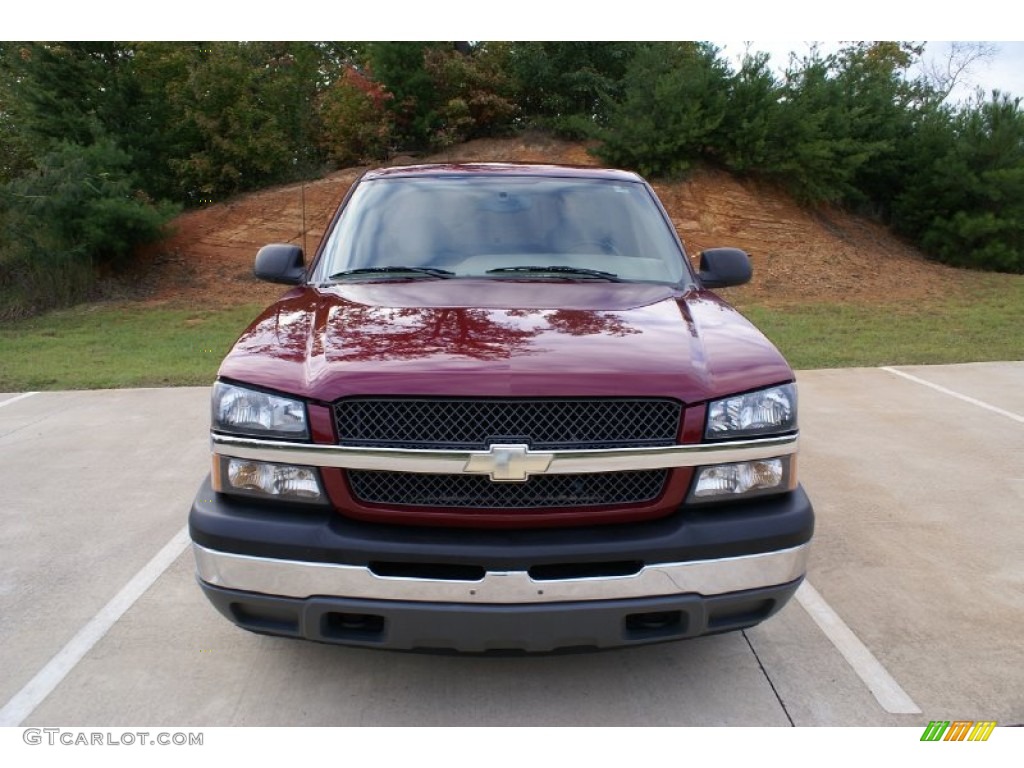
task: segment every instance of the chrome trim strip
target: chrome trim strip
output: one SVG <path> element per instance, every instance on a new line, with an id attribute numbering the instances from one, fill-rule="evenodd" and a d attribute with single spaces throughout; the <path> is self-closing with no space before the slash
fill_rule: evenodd
<path id="1" fill-rule="evenodd" d="M 237 458 L 320 467 L 444 474 L 487 472 L 494 466 L 492 450 L 484 451 L 374 448 L 287 442 L 226 435 L 213 433 L 210 438 L 213 453 Z M 550 457 L 545 474 L 574 474 L 687 467 L 774 458 L 797 453 L 798 434 L 787 435 L 738 441 L 638 448 L 539 451 L 523 455 Z"/>
<path id="2" fill-rule="evenodd" d="M 637 575 L 536 581 L 524 571 L 492 571 L 477 581 L 437 580 L 378 576 L 365 567 L 316 562 L 290 561 L 240 555 L 211 550 L 193 543 L 197 575 L 203 582 L 222 588 L 287 597 L 335 596 L 353 598 L 483 604 L 510 604 L 617 599 L 693 593 L 709 596 L 788 583 L 802 576 L 806 570 L 809 544 L 774 552 L 738 557 L 645 566 Z"/>

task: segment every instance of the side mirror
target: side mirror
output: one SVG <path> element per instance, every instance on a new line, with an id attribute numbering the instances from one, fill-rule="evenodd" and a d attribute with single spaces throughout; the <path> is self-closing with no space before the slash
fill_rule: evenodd
<path id="1" fill-rule="evenodd" d="M 302 249 L 298 245 L 282 244 L 271 244 L 263 247 L 257 252 L 254 268 L 254 274 L 258 279 L 270 282 L 292 285 L 300 284 L 305 278 L 306 274 Z"/>
<path id="2" fill-rule="evenodd" d="M 752 266 L 748 254 L 741 249 L 723 247 L 705 250 L 700 255 L 700 260 L 698 277 L 705 288 L 717 288 L 742 285 L 748 282 L 752 276 Z"/>

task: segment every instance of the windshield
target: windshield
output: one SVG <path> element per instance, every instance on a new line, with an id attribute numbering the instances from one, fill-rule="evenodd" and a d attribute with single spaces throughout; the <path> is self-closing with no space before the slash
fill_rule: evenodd
<path id="1" fill-rule="evenodd" d="M 410 267 L 405 276 L 430 276 L 430 271 L 444 270 L 454 277 L 483 277 L 513 279 L 536 276 L 554 279 L 610 279 L 678 284 L 687 274 L 680 249 L 669 226 L 645 185 L 637 182 L 597 179 L 477 175 L 379 179 L 360 183 L 327 241 L 315 280 L 403 276 L 400 271 L 377 268 Z"/>

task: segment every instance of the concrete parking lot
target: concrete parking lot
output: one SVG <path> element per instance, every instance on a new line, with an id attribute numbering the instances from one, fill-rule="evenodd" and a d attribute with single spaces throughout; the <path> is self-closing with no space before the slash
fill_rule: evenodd
<path id="1" fill-rule="evenodd" d="M 613 652 L 551 657 L 480 658 L 373 652 L 251 635 L 232 626 L 208 605 L 196 585 L 184 527 L 191 498 L 208 466 L 208 388 L 0 394 L 0 724 L 35 726 L 389 725 L 925 725 L 931 720 L 997 720 L 1001 726 L 1024 722 L 1024 362 L 799 372 L 802 444 L 799 473 L 819 516 L 807 585 L 779 615 L 747 632 Z"/>

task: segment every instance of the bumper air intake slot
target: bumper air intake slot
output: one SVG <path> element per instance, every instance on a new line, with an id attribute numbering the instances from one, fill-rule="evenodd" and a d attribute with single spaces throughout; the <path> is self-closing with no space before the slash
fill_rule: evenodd
<path id="1" fill-rule="evenodd" d="M 387 578 L 422 579 L 448 581 L 480 581 L 484 579 L 486 572 L 482 566 L 436 563 L 411 563 L 401 562 L 371 561 L 368 567 L 374 575 Z"/>
<path id="2" fill-rule="evenodd" d="M 642 561 L 616 561 L 614 562 L 577 563 L 567 563 L 540 565 L 534 566 L 528 569 L 529 577 L 535 581 L 553 581 L 570 579 L 599 578 L 636 575 L 641 571 L 644 565 Z"/>

